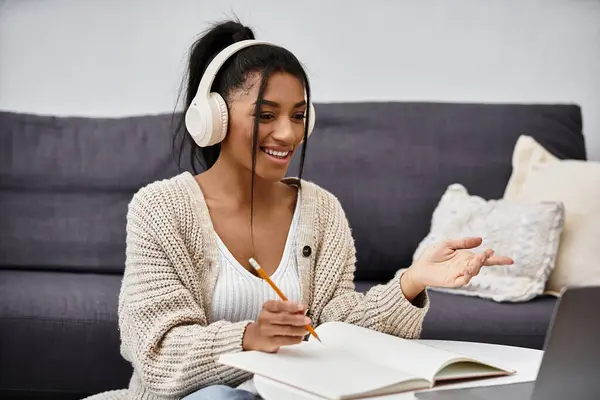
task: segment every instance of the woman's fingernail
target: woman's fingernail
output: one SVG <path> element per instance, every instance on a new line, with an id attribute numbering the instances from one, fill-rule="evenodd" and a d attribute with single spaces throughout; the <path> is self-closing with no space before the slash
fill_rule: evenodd
<path id="1" fill-rule="evenodd" d="M 304 324 L 308 325 L 309 323 L 310 325 L 311 320 L 309 319 L 311 318 L 305 317 L 304 322 Z"/>
<path id="2" fill-rule="evenodd" d="M 299 304 L 298 303 L 297 308 L 299 311 L 304 309 L 304 306 L 301 304 Z"/>

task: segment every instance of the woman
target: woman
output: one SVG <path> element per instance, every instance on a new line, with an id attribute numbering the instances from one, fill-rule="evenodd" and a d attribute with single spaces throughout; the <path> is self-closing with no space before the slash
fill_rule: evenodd
<path id="1" fill-rule="evenodd" d="M 186 173 L 143 187 L 130 202 L 127 223 L 127 259 L 120 297 L 119 316 L 123 356 L 133 364 L 134 372 L 127 392 L 113 392 L 107 396 L 135 399 L 250 399 L 254 397 L 249 374 L 217 364 L 216 359 L 224 353 L 252 350 L 275 352 L 282 346 L 300 343 L 306 335 L 305 324 L 318 325 L 328 321 L 344 321 L 406 338 L 418 338 L 429 305 L 426 286 L 455 287 L 466 284 L 485 265 L 511 264 L 510 258 L 492 256 L 492 249 L 478 255 L 466 250 L 481 245 L 481 238 L 469 238 L 432 245 L 415 264 L 399 271 L 391 281 L 362 294 L 354 291 L 355 250 L 347 219 L 337 199 L 327 191 L 301 178 L 306 146 L 314 115 L 310 106 L 310 88 L 303 67 L 293 54 L 277 45 L 257 44 L 235 51 L 215 73 L 210 92 L 219 93 L 226 103 L 223 121 L 215 114 L 211 122 L 223 125 L 224 138 L 202 135 L 199 131 L 221 132 L 220 126 L 207 128 L 200 119 L 203 110 L 195 97 L 208 64 L 217 55 L 234 43 L 254 39 L 253 31 L 237 22 L 226 22 L 213 27 L 193 45 L 189 63 L 186 105 L 184 140 L 192 145 L 191 165 L 196 175 Z M 255 275 L 248 261 L 252 256 L 291 300 L 283 303 L 265 281 Z M 299 179 L 284 178 L 291 158 L 301 147 Z M 204 172 L 197 174 L 198 162 L 204 163 Z"/>

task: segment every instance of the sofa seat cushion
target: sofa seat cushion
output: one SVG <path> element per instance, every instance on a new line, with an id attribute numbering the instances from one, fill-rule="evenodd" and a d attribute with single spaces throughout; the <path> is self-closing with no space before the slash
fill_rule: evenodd
<path id="1" fill-rule="evenodd" d="M 550 324 L 556 303 L 556 297 L 544 296 L 522 303 L 499 303 L 490 300 L 430 291 L 431 307 L 425 319 L 422 334 L 422 339 L 435 339 L 469 341 L 500 344 L 539 349 L 543 348 L 547 330 Z"/>
<path id="2" fill-rule="evenodd" d="M 0 368 L 0 394 L 9 390 L 41 393 L 55 391 L 68 392 L 79 397 L 106 390 L 126 387 L 131 376 L 131 366 L 119 355 L 120 342 L 117 321 L 117 311 L 118 297 L 122 276 L 116 275 L 0 269 L 0 351 L 2 362 L 8 368 Z"/>
<path id="3" fill-rule="evenodd" d="M 491 300 L 446 293 L 436 292 L 429 290 L 430 308 L 425 318 L 421 338 L 426 339 L 468 341 L 499 344 L 539 349 L 543 348 L 547 331 L 551 321 L 557 299 L 550 296 L 541 296 L 527 302 L 519 303 L 499 303 Z M 365 281 L 355 283 L 358 291 L 364 292 L 377 283 Z"/>

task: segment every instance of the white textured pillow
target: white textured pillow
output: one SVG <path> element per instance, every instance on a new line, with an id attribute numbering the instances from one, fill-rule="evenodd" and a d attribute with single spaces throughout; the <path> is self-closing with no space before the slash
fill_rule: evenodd
<path id="1" fill-rule="evenodd" d="M 564 222 L 564 208 L 561 202 L 548 202 L 528 203 L 503 200 L 486 200 L 480 197 L 470 195 L 464 186 L 454 183 L 447 188 L 433 214 L 430 233 L 421 241 L 413 256 L 414 260 L 418 258 L 427 245 L 443 240 L 472 236 L 483 237 L 483 243 L 479 248 L 471 250 L 478 253 L 487 248 L 493 248 L 497 254 L 513 258 L 514 264 L 507 266 L 484 267 L 467 285 L 459 288 L 429 288 L 433 290 L 491 299 L 500 302 L 516 302 L 529 300 L 543 293 L 546 282 L 554 266 Z"/>

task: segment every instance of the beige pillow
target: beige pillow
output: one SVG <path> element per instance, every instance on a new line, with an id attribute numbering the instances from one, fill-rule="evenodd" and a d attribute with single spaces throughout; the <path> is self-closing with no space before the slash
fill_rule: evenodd
<path id="1" fill-rule="evenodd" d="M 458 288 L 429 288 L 433 290 L 491 299 L 498 302 L 517 302 L 530 300 L 542 294 L 547 280 L 554 266 L 564 219 L 564 209 L 560 202 L 542 202 L 534 204 L 501 200 L 488 200 L 469 194 L 462 184 L 451 184 L 441 198 L 432 216 L 430 232 L 420 243 L 412 257 L 416 260 L 428 245 L 444 240 L 470 236 L 479 236 L 483 238 L 482 246 L 473 250 L 478 253 L 487 248 L 493 248 L 497 254 L 511 257 L 515 261 L 513 265 L 485 267 L 465 286 Z"/>
<path id="2" fill-rule="evenodd" d="M 547 201 L 558 201 L 563 203 L 565 208 L 565 222 L 555 266 L 546 284 L 546 293 L 558 296 L 564 286 L 600 285 L 600 259 L 597 252 L 600 247 L 600 162 L 572 160 L 560 160 L 550 153 L 530 136 L 523 135 L 518 140 L 514 150 L 512 163 L 513 171 L 504 194 L 504 200 L 532 202 Z"/>

